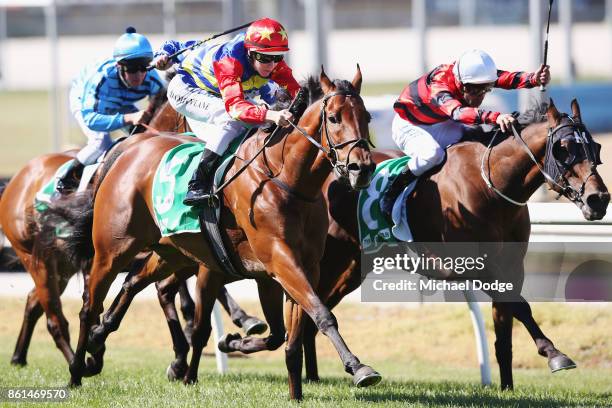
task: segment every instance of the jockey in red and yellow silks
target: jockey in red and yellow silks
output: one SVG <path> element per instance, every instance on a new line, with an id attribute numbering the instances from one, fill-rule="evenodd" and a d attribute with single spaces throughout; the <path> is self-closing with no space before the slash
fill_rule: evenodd
<path id="1" fill-rule="evenodd" d="M 293 76 L 291 70 L 283 60 L 284 54 L 289 51 L 287 34 L 283 26 L 275 20 L 265 18 L 253 22 L 244 34 L 239 34 L 225 43 L 202 46 L 170 62 L 168 56 L 195 43 L 190 41 L 184 43 L 167 41 L 156 54 L 155 64 L 158 69 L 166 69 L 174 63 L 179 63 L 177 74 L 168 85 L 168 98 L 171 105 L 180 113 L 184 114 L 194 133 L 201 139 L 206 141 L 206 147 L 199 166 L 190 182 L 185 204 L 198 205 L 207 198 L 205 190 L 208 175 L 216 160 L 222 155 L 233 139 L 244 133 L 248 127 L 257 126 L 269 121 L 286 126 L 292 115 L 287 111 L 273 111 L 263 104 L 255 102 L 256 97 L 270 105 L 275 101 L 275 93 L 279 86 L 286 88 L 293 97 L 299 89 L 299 85 Z"/>
<path id="2" fill-rule="evenodd" d="M 405 186 L 424 173 L 443 161 L 446 149 L 461 140 L 466 126 L 484 124 L 499 124 L 504 132 L 514 120 L 513 115 L 484 110 L 480 108 L 486 94 L 495 87 L 506 89 L 529 88 L 548 83 L 550 79 L 549 67 L 543 65 L 534 73 L 499 71 L 492 58 L 482 50 L 472 50 L 465 53 L 454 63 L 440 66 L 408 85 L 402 92 L 394 105 L 396 113 L 392 127 L 392 138 L 410 159 L 402 172 L 392 183 L 380 203 L 381 209 L 387 216 L 391 215 L 395 201 Z"/>

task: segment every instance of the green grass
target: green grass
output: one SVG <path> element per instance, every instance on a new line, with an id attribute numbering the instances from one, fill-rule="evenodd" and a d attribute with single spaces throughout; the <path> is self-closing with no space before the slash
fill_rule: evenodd
<path id="1" fill-rule="evenodd" d="M 494 387 L 480 387 L 469 318 L 465 305 L 436 305 L 410 309 L 348 304 L 339 306 L 336 313 L 342 333 L 353 351 L 383 374 L 383 381 L 376 387 L 361 390 L 351 386 L 351 377 L 344 373 L 336 353 L 322 336 L 318 337 L 321 383 L 304 385 L 304 406 L 351 407 L 361 405 L 390 407 L 407 405 L 444 407 L 493 406 L 612 406 L 610 329 L 612 317 L 609 307 L 570 307 L 562 305 L 535 305 L 534 310 L 545 332 L 566 352 L 578 361 L 579 369 L 552 375 L 523 328 L 515 323 L 515 392 L 501 392 L 494 356 L 491 350 Z M 230 359 L 230 374 L 223 376 L 216 374 L 211 346 L 207 347 L 200 367 L 198 384 L 186 387 L 180 383 L 168 383 L 163 372 L 173 357 L 168 333 L 157 301 L 134 302 L 119 331 L 109 337 L 104 369 L 101 375 L 84 379 L 82 388 L 73 391 L 67 406 L 214 406 L 249 407 L 288 406 L 288 394 L 283 350 Z M 35 330 L 26 368 L 11 367 L 9 361 L 20 324 L 23 299 L 0 298 L 0 315 L 8 317 L 0 320 L 0 386 L 54 387 L 66 385 L 69 377 L 66 363 L 54 345 L 41 320 Z M 65 301 L 64 309 L 70 324 L 73 345 L 77 336 L 79 301 Z M 262 315 L 257 304 L 246 303 L 247 312 Z M 489 326 L 489 347 L 493 342 Z M 226 329 L 233 330 L 226 319 Z"/>

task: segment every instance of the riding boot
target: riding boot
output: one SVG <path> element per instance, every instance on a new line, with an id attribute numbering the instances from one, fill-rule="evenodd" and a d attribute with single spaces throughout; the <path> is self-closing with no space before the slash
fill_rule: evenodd
<path id="1" fill-rule="evenodd" d="M 185 205 L 194 206 L 200 205 L 210 198 L 209 190 L 207 191 L 211 184 L 213 175 L 213 169 L 217 161 L 220 157 L 219 155 L 205 148 L 197 168 L 188 184 L 188 191 L 183 202 Z"/>
<path id="2" fill-rule="evenodd" d="M 78 188 L 83 170 L 85 166 L 76 159 L 74 159 L 60 176 L 57 182 L 57 191 L 62 195 L 67 194 L 73 192 Z"/>
<path id="3" fill-rule="evenodd" d="M 417 178 L 407 166 L 400 172 L 400 174 L 393 179 L 388 189 L 382 195 L 379 205 L 382 213 L 390 219 L 393 207 L 396 200 L 405 187 Z"/>

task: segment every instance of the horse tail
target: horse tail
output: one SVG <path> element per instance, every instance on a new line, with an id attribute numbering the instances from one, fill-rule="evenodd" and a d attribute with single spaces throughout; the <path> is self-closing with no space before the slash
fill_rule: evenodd
<path id="1" fill-rule="evenodd" d="M 87 189 L 86 191 L 68 195 L 67 197 L 59 197 L 48 204 L 48 208 L 40 214 L 38 221 L 38 230 L 33 247 L 33 257 L 37 260 L 48 259 L 59 254 L 66 259 L 79 271 L 88 272 L 94 255 L 94 249 L 92 237 L 93 215 L 93 189 Z"/>

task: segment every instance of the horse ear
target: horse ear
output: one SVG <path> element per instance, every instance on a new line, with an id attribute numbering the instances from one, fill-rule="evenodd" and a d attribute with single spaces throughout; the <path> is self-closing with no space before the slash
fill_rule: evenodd
<path id="1" fill-rule="evenodd" d="M 548 121 L 550 127 L 556 127 L 559 122 L 561 118 L 561 115 L 554 104 L 554 103 L 551 97 L 547 111 L 547 115 Z"/>
<path id="2" fill-rule="evenodd" d="M 335 87 L 331 81 L 326 74 L 322 64 L 321 68 L 320 81 L 321 87 L 324 93 L 325 94 L 326 94 L 333 91 Z"/>
<path id="3" fill-rule="evenodd" d="M 571 102 L 572 115 L 574 120 L 578 122 L 582 122 L 581 117 L 580 108 L 576 98 L 574 98 Z"/>
<path id="4" fill-rule="evenodd" d="M 357 71 L 352 81 L 352 84 L 355 89 L 358 92 L 356 93 L 360 93 L 361 89 L 362 80 L 362 76 L 359 64 L 357 64 Z"/>

